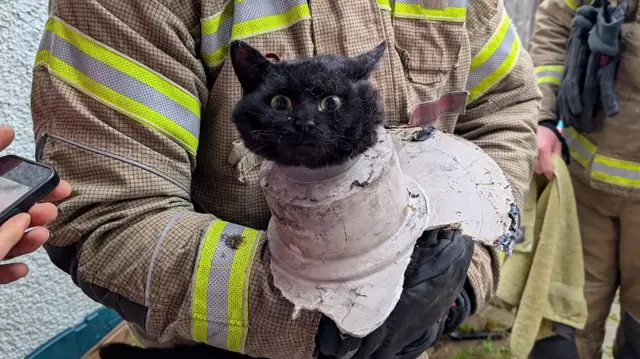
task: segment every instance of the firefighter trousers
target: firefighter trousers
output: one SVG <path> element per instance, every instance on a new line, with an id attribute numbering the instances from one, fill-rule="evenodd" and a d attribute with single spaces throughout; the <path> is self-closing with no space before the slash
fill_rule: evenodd
<path id="1" fill-rule="evenodd" d="M 585 274 L 585 285 L 584 292 L 589 313 L 585 328 L 576 333 L 576 342 L 581 359 L 600 359 L 602 355 L 602 347 L 605 334 L 605 324 L 610 313 L 612 303 L 618 291 L 621 308 L 620 319 L 630 322 L 626 326 L 621 323 L 616 334 L 614 354 L 623 346 L 628 349 L 629 345 L 623 345 L 628 341 L 637 349 L 640 338 L 629 337 L 629 328 L 638 328 L 640 316 L 640 202 L 613 195 L 590 188 L 579 179 L 573 178 L 573 184 L 575 193 L 583 247 Z M 640 358 L 640 351 L 636 356 L 630 356 Z M 627 358 L 626 354 L 618 358 Z"/>

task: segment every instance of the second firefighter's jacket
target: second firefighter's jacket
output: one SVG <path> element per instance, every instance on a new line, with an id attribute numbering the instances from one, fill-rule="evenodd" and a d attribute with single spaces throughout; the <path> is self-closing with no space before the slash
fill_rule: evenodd
<path id="1" fill-rule="evenodd" d="M 579 177 L 593 188 L 621 196 L 640 199 L 640 118 L 640 41 L 640 19 L 637 15 L 638 9 L 638 0 L 629 0 L 629 7 L 621 32 L 621 55 L 615 80 L 615 87 L 618 105 L 618 113 L 612 117 L 608 117 L 602 113 L 603 123 L 601 130 L 595 133 L 586 134 L 578 132 L 573 128 L 567 128 L 564 132 L 570 151 L 572 159 L 570 167 L 572 174 Z M 538 82 L 543 94 L 543 102 L 539 120 L 556 120 L 556 91 L 561 79 L 565 57 L 565 49 L 571 30 L 571 22 L 578 7 L 588 1 L 570 0 L 546 0 L 541 3 L 536 15 L 536 23 L 530 51 L 538 76 Z"/>

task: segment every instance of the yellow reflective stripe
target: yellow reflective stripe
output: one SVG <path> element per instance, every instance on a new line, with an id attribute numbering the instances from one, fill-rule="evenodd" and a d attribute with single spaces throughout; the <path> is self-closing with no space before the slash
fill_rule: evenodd
<path id="1" fill-rule="evenodd" d="M 192 311 L 193 322 L 192 333 L 195 340 L 217 347 L 236 352 L 244 353 L 248 329 L 249 313 L 249 281 L 253 263 L 262 232 L 235 224 L 219 220 L 212 224 L 201 247 L 193 290 L 193 307 Z"/>
<path id="2" fill-rule="evenodd" d="M 630 171 L 636 172 L 640 172 L 640 164 L 636 162 L 629 161 L 623 160 L 618 159 L 602 155 L 596 155 L 594 162 L 603 164 L 610 167 L 618 168 Z"/>
<path id="3" fill-rule="evenodd" d="M 596 151 L 596 147 L 589 140 L 585 138 L 581 135 L 572 127 L 567 127 L 563 134 L 567 143 L 571 157 L 573 158 L 584 167 L 588 167 L 591 161 L 594 156 Z"/>
<path id="4" fill-rule="evenodd" d="M 573 158 L 584 167 L 588 167 L 590 162 L 590 159 L 585 158 L 584 156 L 579 153 L 579 152 L 572 148 L 570 148 L 569 151 L 572 158 Z"/>
<path id="5" fill-rule="evenodd" d="M 448 7 L 444 9 L 429 9 L 424 7 L 420 4 L 409 4 L 396 1 L 393 10 L 393 16 L 403 18 L 421 18 L 425 19 L 446 21 L 461 22 L 465 22 L 467 9 L 466 7 Z"/>
<path id="6" fill-rule="evenodd" d="M 640 188 L 640 163 L 618 159 L 602 155 L 595 155 L 594 162 L 592 168 L 592 177 L 601 181 L 611 184 L 627 187 L 631 187 Z"/>
<path id="7" fill-rule="evenodd" d="M 568 134 L 569 134 L 578 141 L 584 146 L 584 148 L 592 154 L 595 154 L 597 150 L 597 147 L 588 139 L 580 134 L 572 127 L 568 127 L 566 130 Z"/>
<path id="8" fill-rule="evenodd" d="M 216 67 L 227 57 L 229 49 L 229 41 L 244 39 L 279 30 L 291 26 L 303 20 L 311 18 L 307 0 L 236 0 L 228 1 L 223 10 L 219 13 L 207 19 L 202 20 L 202 39 L 201 56 L 205 64 L 209 67 Z"/>
<path id="9" fill-rule="evenodd" d="M 195 286 L 193 297 L 192 316 L 194 320 L 193 332 L 192 334 L 195 340 L 203 343 L 207 343 L 207 331 L 208 327 L 207 306 L 209 280 L 209 276 L 211 269 L 212 260 L 223 230 L 228 222 L 218 220 L 213 223 L 205 239 L 199 259 L 196 273 Z"/>
<path id="10" fill-rule="evenodd" d="M 614 185 L 625 187 L 629 187 L 640 188 L 640 179 L 633 179 L 625 177 L 614 175 L 609 174 L 602 171 L 592 170 L 591 177 L 597 180 Z"/>
<path id="11" fill-rule="evenodd" d="M 90 97 L 134 120 L 176 141 L 192 155 L 196 156 L 200 126 L 200 104 L 197 98 L 170 80 L 128 57 L 90 38 L 54 16 L 47 23 L 37 56 L 35 67 L 44 66 L 48 69 L 49 73 Z"/>
<path id="12" fill-rule="evenodd" d="M 183 145 L 190 154 L 196 155 L 198 143 L 198 139 L 189 132 L 179 127 L 174 125 L 173 121 L 154 110 L 97 82 L 78 71 L 69 65 L 53 56 L 46 50 L 40 50 L 36 57 L 36 61 L 47 64 L 50 73 L 61 80 L 98 101 L 137 121 L 142 124 L 162 133 Z"/>
<path id="13" fill-rule="evenodd" d="M 474 101 L 509 74 L 516 65 L 519 55 L 521 46 L 519 37 L 513 24 L 505 11 L 503 10 L 501 21 L 495 32 L 478 54 L 472 59 L 469 77 L 467 83 L 466 88 L 469 93 L 467 103 Z"/>
<path id="14" fill-rule="evenodd" d="M 607 183 L 624 187 L 629 187 L 640 188 L 640 180 L 636 179 L 630 179 L 622 177 L 609 175 L 605 173 L 597 171 L 592 171 L 591 177 L 597 180 Z"/>
<path id="15" fill-rule="evenodd" d="M 120 54 L 104 45 L 96 42 L 81 34 L 58 18 L 53 17 L 49 20 L 45 27 L 45 31 L 48 30 L 72 44 L 83 52 L 100 61 L 146 84 L 182 105 L 193 113 L 199 116 L 201 108 L 199 100 L 195 96 L 171 81 L 148 68 L 139 64 L 134 60 L 122 54 Z"/>
<path id="16" fill-rule="evenodd" d="M 562 73 L 564 69 L 564 65 L 542 65 L 544 66 L 539 66 L 535 67 L 535 71 L 536 73 L 547 72 L 558 72 Z"/>
<path id="17" fill-rule="evenodd" d="M 591 172 L 590 174 L 593 179 L 610 184 L 625 187 L 640 188 L 640 163 L 632 161 L 618 159 L 596 153 L 597 147 L 573 128 L 569 127 L 564 133 L 572 157 L 584 167 L 590 167 Z"/>
<path id="18" fill-rule="evenodd" d="M 201 21 L 201 35 L 207 35 L 212 34 L 218 31 L 222 23 L 229 18 L 233 17 L 233 1 L 229 1 L 225 6 L 221 12 L 212 16 L 210 19 Z"/>
<path id="19" fill-rule="evenodd" d="M 496 51 L 503 42 L 505 37 L 509 31 L 510 22 L 505 10 L 502 17 L 498 27 L 492 36 L 483 47 L 477 55 L 473 57 L 470 66 L 470 71 L 474 71 L 488 60 Z"/>
<path id="20" fill-rule="evenodd" d="M 575 11 L 580 5 L 580 3 L 576 0 L 565 0 L 565 2 L 571 9 Z"/>
<path id="21" fill-rule="evenodd" d="M 232 40 L 241 39 L 275 31 L 291 26 L 299 21 L 310 17 L 310 12 L 308 4 L 304 3 L 293 7 L 284 13 L 283 13 L 255 19 L 240 23 L 234 24 L 231 36 Z"/>
<path id="22" fill-rule="evenodd" d="M 207 66 L 212 67 L 219 65 L 227 56 L 229 51 L 229 47 L 227 43 L 221 47 L 217 49 L 213 52 L 204 54 L 202 55 L 202 59 Z"/>
<path id="23" fill-rule="evenodd" d="M 386 10 L 391 11 L 390 1 L 388 0 L 377 0 L 378 7 Z"/>
<path id="24" fill-rule="evenodd" d="M 591 167 L 591 178 L 599 181 L 618 186 L 627 187 L 640 188 L 640 163 L 632 161 L 618 159 L 602 155 L 596 153 L 597 147 L 574 129 L 569 126 L 564 134 L 570 149 L 571 156 L 584 167 Z"/>
<path id="25" fill-rule="evenodd" d="M 544 84 L 549 83 L 559 85 L 561 81 L 562 76 L 564 67 L 563 65 L 546 65 L 544 66 L 539 66 L 535 68 L 535 71 L 537 76 L 538 84 Z"/>
<path id="26" fill-rule="evenodd" d="M 243 305 L 229 305 L 228 310 L 228 321 L 231 325 L 229 331 L 227 342 L 227 348 L 235 352 L 244 352 L 244 341 L 248 328 L 246 324 L 248 321 L 248 279 L 250 277 L 251 267 L 255 254 L 254 246 L 258 241 L 259 232 L 253 229 L 247 228 L 243 231 L 242 237 L 250 240 L 243 240 L 237 250 L 232 262 L 228 294 L 228 303 L 240 303 Z"/>
<path id="27" fill-rule="evenodd" d="M 233 17 L 234 5 L 233 1 L 228 1 L 222 11 L 208 19 L 203 20 L 201 24 L 201 30 L 202 38 L 201 47 L 202 59 L 205 64 L 210 67 L 214 67 L 218 65 L 225 59 L 228 54 L 229 48 L 229 44 L 233 22 Z"/>
<path id="28" fill-rule="evenodd" d="M 549 83 L 557 85 L 559 85 L 561 81 L 561 79 L 553 76 L 540 76 L 542 77 L 538 77 L 537 82 L 538 80 L 538 84 L 544 84 Z"/>

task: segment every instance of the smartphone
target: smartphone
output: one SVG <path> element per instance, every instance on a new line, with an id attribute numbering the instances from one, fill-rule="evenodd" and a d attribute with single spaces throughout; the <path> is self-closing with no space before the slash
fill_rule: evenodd
<path id="1" fill-rule="evenodd" d="M 59 177 L 54 169 L 48 166 L 14 155 L 0 156 L 0 225 L 10 218 L 19 213 L 26 212 L 34 205 L 54 189 L 60 181 Z"/>

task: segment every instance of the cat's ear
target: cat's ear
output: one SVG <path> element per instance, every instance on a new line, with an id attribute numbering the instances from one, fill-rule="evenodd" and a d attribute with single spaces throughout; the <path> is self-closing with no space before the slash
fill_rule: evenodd
<path id="1" fill-rule="evenodd" d="M 234 71 L 245 93 L 255 90 L 262 81 L 264 73 L 271 64 L 269 60 L 257 50 L 246 43 L 242 41 L 237 40 L 230 43 L 230 55 Z"/>
<path id="2" fill-rule="evenodd" d="M 385 40 L 370 51 L 352 58 L 350 62 L 350 72 L 353 77 L 358 80 L 363 80 L 368 79 L 375 70 L 387 47 L 387 41 Z"/>

